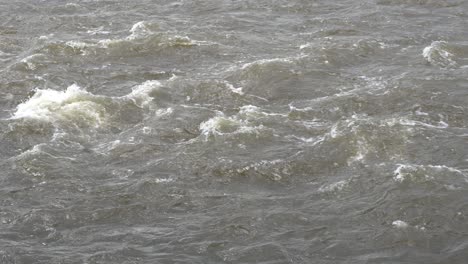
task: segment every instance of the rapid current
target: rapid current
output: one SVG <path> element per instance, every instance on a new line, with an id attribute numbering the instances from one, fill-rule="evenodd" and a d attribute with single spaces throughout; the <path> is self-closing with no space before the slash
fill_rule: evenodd
<path id="1" fill-rule="evenodd" d="M 0 264 L 216 264 L 220 263 L 297 264 L 436 264 L 468 264 L 468 1 L 464 0 L 135 0 L 0 0 Z"/>

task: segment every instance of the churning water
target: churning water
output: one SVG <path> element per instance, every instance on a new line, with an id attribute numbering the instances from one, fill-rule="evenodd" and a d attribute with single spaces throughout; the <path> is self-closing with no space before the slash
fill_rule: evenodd
<path id="1" fill-rule="evenodd" d="M 101 263 L 265 263 L 326 263 L 468 263 L 468 0 L 195 0 L 191 1 L 105 0 L 62 1 L 56 0 L 0 0 L 0 264 Z"/>

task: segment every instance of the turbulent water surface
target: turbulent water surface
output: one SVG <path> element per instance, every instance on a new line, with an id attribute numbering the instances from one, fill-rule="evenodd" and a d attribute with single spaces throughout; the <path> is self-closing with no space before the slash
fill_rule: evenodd
<path id="1" fill-rule="evenodd" d="M 468 263 L 468 1 L 462 0 L 196 0 L 192 1 L 106 0 L 61 1 L 57 0 L 0 0 L 0 263 L 109 263 L 325 263 Z"/>

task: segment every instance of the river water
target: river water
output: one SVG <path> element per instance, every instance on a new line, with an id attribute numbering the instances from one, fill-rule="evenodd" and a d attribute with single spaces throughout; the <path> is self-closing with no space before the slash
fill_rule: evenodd
<path id="1" fill-rule="evenodd" d="M 266 263 L 387 263 L 468 263 L 468 0 L 246 0 L 116 1 L 0 0 L 0 264 L 49 263 Z"/>

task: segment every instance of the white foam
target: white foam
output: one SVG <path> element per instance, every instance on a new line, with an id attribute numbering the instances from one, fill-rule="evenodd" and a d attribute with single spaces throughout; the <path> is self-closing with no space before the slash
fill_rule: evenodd
<path id="1" fill-rule="evenodd" d="M 307 44 L 300 45 L 299 48 L 301 50 L 311 47 L 313 45 L 310 43 L 305 43 Z"/>
<path id="2" fill-rule="evenodd" d="M 225 116 L 223 112 L 218 112 L 216 116 L 206 121 L 201 123 L 199 128 L 201 132 L 201 134 L 207 137 L 211 135 L 244 134 L 255 134 L 259 136 L 266 130 L 262 123 L 261 120 L 271 116 L 287 118 L 287 114 L 275 113 L 269 113 L 264 111 L 259 107 L 252 105 L 243 105 L 237 114 L 230 116 Z"/>
<path id="3" fill-rule="evenodd" d="M 162 85 L 160 81 L 154 80 L 148 80 L 141 84 L 132 88 L 132 92 L 126 96 L 128 98 L 134 101 L 136 105 L 140 106 L 138 107 L 143 107 L 149 104 L 153 99 L 150 95 L 152 92 L 156 92 L 161 89 Z"/>
<path id="4" fill-rule="evenodd" d="M 170 178 L 155 178 L 154 181 L 156 183 L 167 183 L 174 182 L 174 179 Z"/>
<path id="5" fill-rule="evenodd" d="M 423 56 L 429 63 L 443 67 L 453 67 L 458 65 L 455 60 L 456 56 L 449 51 L 448 43 L 444 41 L 433 41 L 431 45 L 424 48 L 422 54 Z"/>
<path id="6" fill-rule="evenodd" d="M 102 155 L 107 155 L 118 147 L 122 145 L 122 144 L 121 140 L 115 140 L 113 141 L 107 142 L 100 144 L 99 144 L 94 148 L 92 149 L 96 152 Z"/>
<path id="7" fill-rule="evenodd" d="M 341 135 L 341 134 L 338 128 L 338 123 L 335 123 L 331 128 L 329 133 L 330 137 L 334 139 L 335 138 L 336 138 Z"/>
<path id="8" fill-rule="evenodd" d="M 73 84 L 64 91 L 57 91 L 48 89 L 42 90 L 37 90 L 35 94 L 27 101 L 17 106 L 17 109 L 12 118 L 13 119 L 28 118 L 53 122 L 61 120 L 72 119 L 79 119 L 88 121 L 88 123 L 96 126 L 102 123 L 105 113 L 105 108 L 94 100 L 98 97 L 83 90 L 75 84 Z"/>
<path id="9" fill-rule="evenodd" d="M 144 38 L 151 34 L 151 31 L 147 25 L 147 22 L 141 21 L 134 24 L 129 31 L 131 34 L 124 38 L 108 39 L 102 39 L 96 42 L 92 43 L 88 43 L 80 41 L 69 41 L 64 44 L 76 50 L 84 51 L 84 55 L 87 55 L 88 53 L 87 49 L 94 47 L 103 48 L 109 48 L 115 45 L 117 46 L 120 44 L 125 43 Z M 110 34 L 106 31 L 102 31 L 102 27 L 94 30 L 88 30 L 88 34 Z"/>
<path id="10" fill-rule="evenodd" d="M 94 29 L 89 29 L 87 32 L 88 34 L 93 35 L 103 34 L 104 35 L 110 34 L 112 32 L 102 30 L 105 28 L 102 26 Z"/>
<path id="11" fill-rule="evenodd" d="M 331 184 L 322 186 L 319 188 L 319 192 L 338 192 L 342 190 L 349 185 L 349 180 L 342 180 Z"/>
<path id="12" fill-rule="evenodd" d="M 37 65 L 36 65 L 35 61 L 44 57 L 44 55 L 42 54 L 33 54 L 21 60 L 22 63 L 26 64 L 27 68 L 30 70 L 35 70 L 37 69 Z"/>
<path id="13" fill-rule="evenodd" d="M 310 146 L 314 146 L 321 143 L 325 141 L 325 137 L 324 136 L 312 137 L 308 138 L 295 136 L 293 135 L 289 135 L 291 136 L 286 136 L 286 138 L 291 138 L 302 141 L 302 142 L 310 144 L 308 145 Z"/>
<path id="14" fill-rule="evenodd" d="M 143 21 L 139 21 L 133 25 L 129 31 L 131 33 L 127 38 L 126 36 L 125 40 L 133 40 L 144 37 L 148 35 L 152 32 L 149 27 L 148 22 Z"/>
<path id="15" fill-rule="evenodd" d="M 241 95 L 244 95 L 244 92 L 241 90 L 244 88 L 240 87 L 237 88 L 233 86 L 233 85 L 226 81 L 224 82 L 226 86 L 226 87 L 234 93 Z"/>
<path id="16" fill-rule="evenodd" d="M 164 33 L 158 33 L 153 31 L 157 26 L 150 23 L 143 21 L 141 21 L 134 24 L 130 30 L 131 34 L 126 37 L 122 38 L 110 39 L 103 39 L 98 41 L 94 46 L 107 49 L 107 48 L 118 47 L 122 45 L 137 45 L 135 44 L 149 45 L 153 48 L 161 47 L 186 46 L 195 46 L 210 45 L 217 44 L 210 42 L 193 40 L 187 36 L 173 35 L 171 36 Z M 156 37 L 158 40 L 152 38 Z M 89 47 L 92 44 L 88 44 Z"/>
<path id="17" fill-rule="evenodd" d="M 267 113 L 263 113 L 258 107 L 251 105 L 245 105 L 240 108 L 239 113 L 240 115 L 245 117 L 248 118 L 256 118 L 262 116 L 263 116 Z"/>
<path id="18" fill-rule="evenodd" d="M 96 44 L 94 43 L 88 43 L 80 41 L 68 41 L 64 44 L 67 46 L 71 48 L 76 52 L 78 52 L 82 54 L 83 55 L 89 55 L 91 51 L 91 48 L 96 47 Z"/>
<path id="19" fill-rule="evenodd" d="M 170 107 L 166 109 L 158 109 L 155 114 L 158 116 L 164 116 L 171 115 L 174 111 L 174 109 Z"/>
<path id="20" fill-rule="evenodd" d="M 132 39 L 139 36 L 147 34 L 151 31 L 149 29 L 146 25 L 146 22 L 144 21 L 139 21 L 132 26 L 130 30 L 131 35 L 127 38 L 130 39 Z"/>
<path id="21" fill-rule="evenodd" d="M 258 173 L 259 172 L 274 181 L 279 181 L 284 177 L 281 175 L 288 175 L 290 174 L 289 170 L 289 166 L 285 165 L 278 169 L 278 165 L 284 163 L 284 160 L 280 159 L 274 160 L 262 160 L 237 169 L 229 170 L 230 174 L 235 172 L 239 174 L 243 174 L 250 171 Z"/>
<path id="22" fill-rule="evenodd" d="M 408 119 L 401 119 L 400 122 L 400 124 L 408 126 L 417 126 L 417 125 L 426 127 L 430 128 L 439 129 L 445 129 L 449 127 L 449 126 L 446 122 L 442 121 L 439 121 L 437 125 L 434 125 L 426 123 L 419 121 L 412 120 Z"/>
<path id="23" fill-rule="evenodd" d="M 130 93 L 121 97 L 110 97 L 95 95 L 82 89 L 76 84 L 71 85 L 64 91 L 60 91 L 48 89 L 37 89 L 34 95 L 28 100 L 18 105 L 16 111 L 10 119 L 33 119 L 52 123 L 56 128 L 67 122 L 71 122 L 80 127 L 86 126 L 97 127 L 102 125 L 112 113 L 106 108 L 114 105 L 118 108 L 118 104 L 132 101 L 138 106 L 142 108 L 148 107 L 153 99 L 154 93 L 160 90 L 162 85 L 159 81 L 151 80 L 134 87 Z M 171 114 L 173 109 L 169 108 L 159 114 Z"/>
<path id="24" fill-rule="evenodd" d="M 207 137 L 211 135 L 221 135 L 227 133 L 236 131 L 242 124 L 240 121 L 234 118 L 230 118 L 223 116 L 225 115 L 219 115 L 221 116 L 216 116 L 206 121 L 201 123 L 199 127 L 201 131 L 201 133 Z"/>
<path id="25" fill-rule="evenodd" d="M 43 152 L 42 151 L 41 148 L 46 144 L 43 143 L 35 145 L 32 148 L 25 151 L 16 156 L 15 158 L 21 158 L 36 155 Z"/>
<path id="26" fill-rule="evenodd" d="M 143 134 L 147 134 L 147 135 L 151 133 L 153 130 L 151 127 L 145 127 L 147 126 L 143 127 L 141 131 L 142 131 Z"/>
<path id="27" fill-rule="evenodd" d="M 235 116 L 231 117 L 226 117 L 222 114 L 221 114 L 201 123 L 199 127 L 201 134 L 207 138 L 210 136 L 217 136 L 229 134 L 259 134 L 263 126 L 254 126 L 248 123 L 247 121 L 239 119 Z"/>
<path id="28" fill-rule="evenodd" d="M 396 227 L 394 228 L 405 229 L 409 227 L 408 223 L 405 222 L 401 220 L 396 220 L 392 222 L 392 226 Z"/>
<path id="29" fill-rule="evenodd" d="M 456 169 L 457 168 L 450 167 L 443 165 L 428 165 L 426 166 L 437 171 L 447 171 L 463 175 L 464 177 L 465 175 L 465 173 L 460 170 Z"/>
<path id="30" fill-rule="evenodd" d="M 131 27 L 130 32 L 132 34 L 124 39 L 130 41 L 138 39 L 144 38 L 155 33 L 154 30 L 159 27 L 154 24 L 145 21 L 141 21 L 136 23 Z M 179 46 L 196 46 L 209 45 L 216 44 L 211 42 L 205 41 L 201 41 L 193 40 L 187 36 L 174 35 L 166 38 L 167 42 L 166 44 L 170 46 L 174 45 Z M 160 46 L 165 45 L 164 43 L 160 43 Z"/>
<path id="31" fill-rule="evenodd" d="M 67 41 L 65 44 L 70 47 L 74 49 L 84 49 L 90 45 L 90 44 L 84 42 L 78 41 Z"/>
<path id="32" fill-rule="evenodd" d="M 82 7 L 78 4 L 74 3 L 68 3 L 64 6 L 69 7 Z"/>
<path id="33" fill-rule="evenodd" d="M 193 40 L 187 36 L 183 36 L 175 35 L 176 36 L 168 37 L 167 39 L 167 43 L 161 43 L 160 46 L 165 46 L 163 45 L 172 46 L 203 46 L 212 45 L 216 43 L 205 41 L 203 41 Z"/>
<path id="34" fill-rule="evenodd" d="M 262 109 L 256 106 L 252 105 L 245 105 L 241 107 L 240 106 L 239 115 L 247 119 L 258 119 L 263 117 L 272 116 L 287 118 L 288 118 L 288 114 L 276 113 L 271 113 L 263 111 L 262 110 Z"/>
<path id="35" fill-rule="evenodd" d="M 415 114 L 418 116 L 429 116 L 429 114 L 425 112 L 421 111 L 419 109 L 415 111 Z"/>
<path id="36" fill-rule="evenodd" d="M 398 166 L 395 170 L 393 174 L 394 174 L 394 180 L 398 182 L 411 181 L 429 181 L 434 179 L 434 175 L 433 177 L 432 174 L 437 173 L 450 172 L 465 178 L 467 177 L 464 172 L 455 168 L 450 167 L 443 165 L 426 165 L 404 164 L 398 164 Z"/>
<path id="37" fill-rule="evenodd" d="M 364 160 L 367 155 L 368 155 L 369 151 L 369 147 L 365 139 L 358 139 L 356 143 L 357 143 L 357 150 L 356 154 L 348 159 L 347 163 L 350 165 L 353 163 Z"/>
<path id="38" fill-rule="evenodd" d="M 416 175 L 419 169 L 424 168 L 420 165 L 400 164 L 399 164 L 397 168 L 394 172 L 394 180 L 398 182 L 402 182 L 407 180 L 411 180 L 417 178 L 418 176 Z M 428 180 L 432 179 L 432 177 L 424 173 L 423 173 L 422 177 L 424 180 Z"/>
<path id="39" fill-rule="evenodd" d="M 250 68 L 254 66 L 260 66 L 270 64 L 280 63 L 284 63 L 289 64 L 294 63 L 295 60 L 302 57 L 294 58 L 287 57 L 285 58 L 278 58 L 266 59 L 262 59 L 252 62 L 243 64 L 241 67 L 242 71 L 243 70 Z"/>

